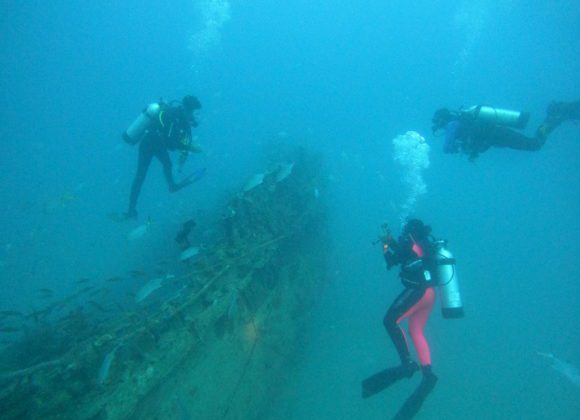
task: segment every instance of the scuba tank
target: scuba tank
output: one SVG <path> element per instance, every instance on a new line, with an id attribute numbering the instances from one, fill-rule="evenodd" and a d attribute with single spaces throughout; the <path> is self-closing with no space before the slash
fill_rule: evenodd
<path id="1" fill-rule="evenodd" d="M 123 134 L 123 138 L 125 142 L 131 145 L 136 145 L 141 141 L 153 121 L 158 118 L 161 108 L 160 103 L 150 103 L 146 109 L 142 111 L 139 115 Z"/>
<path id="2" fill-rule="evenodd" d="M 530 113 L 502 109 L 486 106 L 479 105 L 460 110 L 461 117 L 490 124 L 519 129 L 525 128 L 530 117 Z"/>
<path id="3" fill-rule="evenodd" d="M 435 253 L 437 283 L 440 297 L 442 314 L 444 318 L 462 318 L 464 314 L 455 264 L 455 259 L 451 253 L 446 247 L 447 243 L 443 240 L 434 241 Z"/>

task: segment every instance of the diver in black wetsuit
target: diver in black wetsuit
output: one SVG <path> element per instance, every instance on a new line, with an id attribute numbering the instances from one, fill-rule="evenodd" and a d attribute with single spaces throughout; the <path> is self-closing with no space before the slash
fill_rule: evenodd
<path id="1" fill-rule="evenodd" d="M 181 150 L 180 164 L 184 163 L 187 156 L 190 152 L 196 153 L 201 152 L 201 146 L 192 143 L 191 127 L 197 126 L 193 112 L 200 109 L 201 105 L 196 97 L 188 95 L 176 106 L 170 104 L 160 103 L 153 114 L 148 112 L 148 126 L 140 142 L 139 149 L 137 171 L 131 188 L 129 206 L 124 218 L 131 219 L 137 218 L 137 201 L 151 161 L 155 157 L 161 162 L 170 193 L 178 191 L 195 181 L 192 177 L 188 177 L 177 184 L 173 178 L 171 158 L 168 151 Z M 127 142 L 134 143 L 125 132 L 124 137 Z"/>
<path id="2" fill-rule="evenodd" d="M 401 362 L 399 366 L 386 369 L 362 381 L 362 397 L 367 398 L 385 389 L 403 378 L 411 378 L 420 367 L 411 357 L 405 333 L 398 324 L 408 317 L 408 329 L 419 359 L 422 375 L 422 381 L 396 414 L 395 419 L 408 419 L 413 417 L 419 410 L 426 398 L 436 385 L 437 377 L 432 371 L 430 350 L 423 333 L 424 327 L 432 310 L 435 299 L 435 272 L 437 264 L 435 257 L 435 250 L 430 236 L 431 228 L 418 219 L 412 219 L 406 223 L 398 240 L 394 239 L 388 230 L 382 239 L 384 256 L 388 270 L 397 265 L 402 266 L 399 275 L 405 288 L 397 297 L 388 309 L 383 321 L 386 329 L 397 351 Z"/>
<path id="3" fill-rule="evenodd" d="M 432 119 L 434 133 L 440 130 L 445 129 L 444 153 L 463 153 L 469 156 L 469 160 L 474 160 L 477 156 L 492 147 L 508 148 L 526 151 L 536 151 L 542 148 L 550 133 L 563 122 L 569 120 L 580 120 L 580 101 L 572 102 L 553 102 L 548 106 L 545 120 L 538 128 L 534 137 L 529 137 L 511 128 L 524 129 L 529 119 L 529 113 L 522 113 L 481 106 L 472 107 L 461 111 L 451 111 L 445 108 L 437 110 Z"/>
<path id="4" fill-rule="evenodd" d="M 176 242 L 183 251 L 191 246 L 189 239 L 189 235 L 196 225 L 195 221 L 192 218 L 183 223 L 182 227 L 175 237 Z"/>

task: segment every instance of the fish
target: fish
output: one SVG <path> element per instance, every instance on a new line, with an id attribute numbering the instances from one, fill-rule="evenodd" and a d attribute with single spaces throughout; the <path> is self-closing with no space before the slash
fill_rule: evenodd
<path id="1" fill-rule="evenodd" d="M 116 277 L 112 277 L 105 280 L 108 282 L 118 282 L 122 280 L 123 280 L 123 278 L 119 276 L 114 276 Z"/>
<path id="2" fill-rule="evenodd" d="M 234 320 L 237 313 L 237 312 L 238 290 L 236 288 L 232 294 L 232 295 L 228 309 L 227 316 L 229 321 L 233 321 Z"/>
<path id="3" fill-rule="evenodd" d="M 102 386 L 106 383 L 110 373 L 110 369 L 115 357 L 115 355 L 120 345 L 116 345 L 112 350 L 107 353 L 102 362 L 98 372 L 98 376 L 97 383 Z"/>
<path id="4" fill-rule="evenodd" d="M 46 216 L 54 213 L 60 209 L 64 208 L 71 202 L 76 199 L 76 194 L 69 192 L 65 192 L 58 197 L 50 200 L 43 205 L 43 212 Z"/>
<path id="5" fill-rule="evenodd" d="M 280 182 L 288 177 L 292 172 L 294 164 L 295 163 L 292 162 L 288 163 L 283 163 L 279 165 L 279 168 L 275 176 L 275 180 L 277 183 Z"/>
<path id="6" fill-rule="evenodd" d="M 538 355 L 548 358 L 552 361 L 552 368 L 561 374 L 569 380 L 573 384 L 580 389 L 580 371 L 573 365 L 557 358 L 553 353 L 549 353 L 537 352 Z"/>
<path id="7" fill-rule="evenodd" d="M 131 270 L 129 273 L 131 277 L 135 278 L 138 277 L 142 277 L 146 275 L 146 273 L 142 271 L 138 270 Z"/>
<path id="8" fill-rule="evenodd" d="M 263 183 L 265 175 L 264 173 L 258 173 L 253 176 L 250 179 L 245 185 L 243 189 L 244 192 L 247 192 L 253 189 L 259 185 Z"/>
<path id="9" fill-rule="evenodd" d="M 4 318 L 7 317 L 12 317 L 16 316 L 21 317 L 23 316 L 23 313 L 19 311 L 13 310 L 1 310 L 0 313 L 0 317 Z"/>
<path id="10" fill-rule="evenodd" d="M 200 248 L 198 247 L 190 247 L 181 252 L 180 257 L 180 261 L 186 261 L 190 259 L 199 254 Z"/>
<path id="11" fill-rule="evenodd" d="M 149 295 L 158 289 L 162 287 L 162 284 L 165 277 L 159 277 L 151 280 L 147 283 L 137 292 L 135 296 L 135 300 L 137 303 L 141 302 L 146 299 Z"/>
<path id="12" fill-rule="evenodd" d="M 74 282 L 76 284 L 84 284 L 90 282 L 90 279 L 88 278 L 82 278 Z"/>
<path id="13" fill-rule="evenodd" d="M 101 305 L 93 300 L 90 300 L 86 303 L 90 304 L 97 309 L 102 312 L 107 312 L 107 310 Z"/>
<path id="14" fill-rule="evenodd" d="M 77 295 L 79 295 L 90 291 L 94 289 L 96 287 L 92 286 L 87 286 L 77 292 Z"/>
<path id="15" fill-rule="evenodd" d="M 53 290 L 45 288 L 41 289 L 39 289 L 39 293 L 40 292 L 43 294 L 53 294 Z"/>
<path id="16" fill-rule="evenodd" d="M 149 232 L 151 224 L 151 219 L 149 218 L 147 222 L 135 228 L 128 233 L 127 238 L 130 241 L 134 241 L 140 239 L 146 235 Z"/>
<path id="17" fill-rule="evenodd" d="M 21 331 L 17 328 L 11 327 L 0 327 L 0 332 L 3 333 L 11 333 Z"/>

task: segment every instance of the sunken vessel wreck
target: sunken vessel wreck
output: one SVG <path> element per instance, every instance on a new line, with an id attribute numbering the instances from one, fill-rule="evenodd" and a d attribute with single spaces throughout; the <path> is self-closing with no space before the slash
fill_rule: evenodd
<path id="1" fill-rule="evenodd" d="M 171 280 L 180 285 L 175 293 L 147 305 L 138 305 L 119 311 L 110 319 L 94 322 L 80 311 L 31 329 L 19 339 L 0 350 L 0 410 L 2 419 L 185 419 L 251 419 L 263 416 L 296 358 L 308 321 L 309 312 L 320 294 L 325 281 L 326 215 L 323 199 L 325 186 L 319 157 L 303 150 L 293 150 L 252 178 L 216 212 L 216 236 L 194 259 L 188 260 L 184 272 Z"/>

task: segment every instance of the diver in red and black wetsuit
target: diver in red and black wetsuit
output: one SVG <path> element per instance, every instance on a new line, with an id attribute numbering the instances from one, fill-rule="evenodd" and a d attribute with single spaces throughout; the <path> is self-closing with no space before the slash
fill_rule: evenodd
<path id="1" fill-rule="evenodd" d="M 395 417 L 396 419 L 411 418 L 417 413 L 427 395 L 431 392 L 438 379 L 432 372 L 429 346 L 423 334 L 424 327 L 431 312 L 435 298 L 434 286 L 436 263 L 433 246 L 430 239 L 431 228 L 418 219 L 412 219 L 405 224 L 401 235 L 397 241 L 389 234 L 385 237 L 383 246 L 384 256 L 389 270 L 396 265 L 401 265 L 400 277 L 405 288 L 397 297 L 389 308 L 384 318 L 384 324 L 401 360 L 400 366 L 384 370 L 363 381 L 363 398 L 368 398 L 403 378 L 410 378 L 420 367 L 411 359 L 407 340 L 404 332 L 399 325 L 402 320 L 408 318 L 409 322 L 409 332 L 417 353 L 423 377 L 419 386 L 404 404 Z"/>

